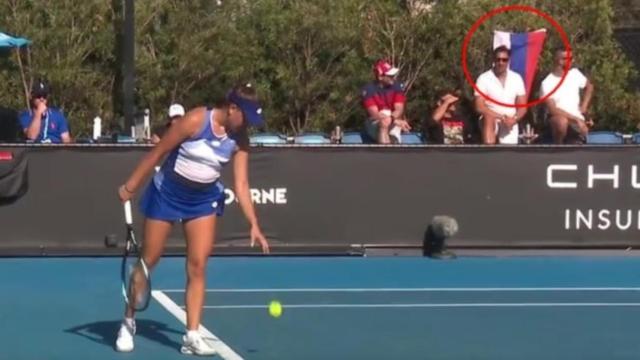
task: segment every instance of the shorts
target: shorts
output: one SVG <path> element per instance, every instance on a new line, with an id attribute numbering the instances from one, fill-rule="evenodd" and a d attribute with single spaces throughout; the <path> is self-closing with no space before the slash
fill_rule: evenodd
<path id="1" fill-rule="evenodd" d="M 495 133 L 498 139 L 499 144 L 519 144 L 519 127 L 517 123 L 513 125 L 511 129 L 509 130 L 505 127 L 501 125 L 500 121 L 496 121 L 495 126 Z M 480 121 L 485 120 L 481 116 Z"/>
<path id="2" fill-rule="evenodd" d="M 193 183 L 177 174 L 166 176 L 163 172 L 158 172 L 147 186 L 140 203 L 140 210 L 145 217 L 152 219 L 168 221 L 183 221 L 212 215 L 223 216 L 225 203 L 224 187 L 219 180 L 210 184 Z"/>
<path id="3" fill-rule="evenodd" d="M 369 137 L 377 142 L 378 138 L 379 130 L 378 121 L 374 121 L 371 119 L 367 119 L 365 122 L 365 131 Z M 402 141 L 402 137 L 401 135 L 402 131 L 400 127 L 394 125 L 389 132 L 391 138 L 396 140 L 391 142 L 394 142 L 400 144 Z"/>
<path id="4" fill-rule="evenodd" d="M 498 138 L 498 142 L 501 144 L 519 144 L 519 127 L 517 123 L 513 125 L 511 129 L 509 130 L 505 127 L 498 123 L 496 123 L 496 134 Z"/>

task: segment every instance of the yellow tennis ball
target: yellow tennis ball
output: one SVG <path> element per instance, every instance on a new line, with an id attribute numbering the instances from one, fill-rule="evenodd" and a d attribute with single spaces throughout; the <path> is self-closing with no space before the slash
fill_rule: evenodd
<path id="1" fill-rule="evenodd" d="M 281 316 L 282 314 L 282 306 L 280 302 L 273 300 L 275 301 L 271 301 L 269 305 L 269 314 L 274 317 L 277 318 Z"/>

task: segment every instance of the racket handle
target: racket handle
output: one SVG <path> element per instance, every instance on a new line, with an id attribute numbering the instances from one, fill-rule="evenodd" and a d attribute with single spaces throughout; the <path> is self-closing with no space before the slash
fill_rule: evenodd
<path id="1" fill-rule="evenodd" d="M 127 200 L 124 204 L 125 220 L 128 225 L 131 225 L 132 223 L 132 218 L 131 201 L 129 200 Z"/>

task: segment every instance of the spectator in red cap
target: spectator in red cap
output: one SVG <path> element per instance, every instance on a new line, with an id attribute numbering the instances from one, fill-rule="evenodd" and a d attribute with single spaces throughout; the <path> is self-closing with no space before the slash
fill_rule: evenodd
<path id="1" fill-rule="evenodd" d="M 368 114 L 368 118 L 365 124 L 365 128 L 367 135 L 380 144 L 401 143 L 401 131 L 410 131 L 410 127 L 404 116 L 404 111 L 406 99 L 403 84 L 395 80 L 400 70 L 386 60 L 380 60 L 375 63 L 374 68 L 375 81 L 368 84 L 362 89 L 362 103 Z"/>

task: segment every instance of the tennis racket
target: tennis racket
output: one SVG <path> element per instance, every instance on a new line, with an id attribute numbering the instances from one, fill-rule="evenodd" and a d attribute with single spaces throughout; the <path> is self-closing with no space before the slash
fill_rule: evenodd
<path id="1" fill-rule="evenodd" d="M 137 242 L 133 228 L 131 205 L 131 201 L 125 201 L 124 208 L 127 234 L 121 266 L 122 294 L 127 305 L 137 311 L 143 311 L 148 307 L 151 293 L 151 282 L 149 270 L 146 264 L 142 258 L 141 245 Z"/>

